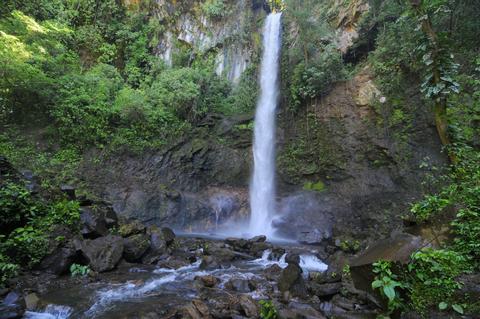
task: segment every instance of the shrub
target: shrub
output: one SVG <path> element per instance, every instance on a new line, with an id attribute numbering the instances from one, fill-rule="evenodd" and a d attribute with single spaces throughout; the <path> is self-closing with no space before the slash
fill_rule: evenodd
<path id="1" fill-rule="evenodd" d="M 224 0 L 205 0 L 207 1 L 203 3 L 201 7 L 204 14 L 211 18 L 219 18 L 224 16 L 227 14 L 226 10 L 226 6 L 224 2 Z"/>
<path id="2" fill-rule="evenodd" d="M 325 95 L 331 88 L 333 83 L 346 79 L 346 71 L 340 53 L 332 46 L 327 46 L 324 50 L 319 53 L 315 58 L 307 64 L 306 62 L 299 63 L 292 72 L 290 91 L 293 104 L 296 107 L 304 101 Z"/>
<path id="3" fill-rule="evenodd" d="M 40 208 L 32 198 L 30 192 L 23 186 L 10 182 L 9 182 L 0 187 L 0 232 L 3 234 L 8 234 L 15 228 L 25 225 L 28 220 L 38 215 Z"/>
<path id="4" fill-rule="evenodd" d="M 30 226 L 21 227 L 14 230 L 9 236 L 4 245 L 5 252 L 11 259 L 20 264 L 25 266 L 32 267 L 39 263 L 45 255 L 47 251 L 47 246 L 48 242 L 45 233 L 41 230 L 29 225 Z"/>
<path id="5" fill-rule="evenodd" d="M 261 307 L 260 312 L 260 318 L 265 319 L 276 319 L 278 318 L 278 314 L 276 309 L 272 301 L 268 300 L 262 300 L 259 302 Z"/>
<path id="6" fill-rule="evenodd" d="M 406 288 L 406 285 L 401 280 L 398 275 L 394 274 L 392 267 L 392 263 L 388 261 L 379 261 L 373 264 L 373 271 L 375 275 L 374 281 L 372 283 L 372 289 L 379 289 L 381 295 L 387 298 L 388 302 L 388 313 L 390 314 L 399 309 L 403 308 L 404 306 L 401 296 L 400 290 Z"/>
<path id="7" fill-rule="evenodd" d="M 456 281 L 456 277 L 469 269 L 467 261 L 463 256 L 456 252 L 451 250 L 438 250 L 427 248 L 413 254 L 412 259 L 408 266 L 410 286 L 411 290 L 410 297 L 414 308 L 421 312 L 431 307 L 437 306 L 441 302 L 445 302 L 454 304 L 454 293 L 461 287 L 460 283 Z"/>
<path id="8" fill-rule="evenodd" d="M 18 273 L 19 268 L 18 265 L 11 263 L 7 257 L 5 256 L 0 252 L 0 287 L 2 287 L 8 279 L 15 277 Z"/>
<path id="9" fill-rule="evenodd" d="M 70 266 L 70 272 L 72 277 L 81 276 L 81 277 L 85 276 L 89 274 L 91 270 L 90 270 L 89 266 L 85 265 L 81 265 L 75 263 Z"/>

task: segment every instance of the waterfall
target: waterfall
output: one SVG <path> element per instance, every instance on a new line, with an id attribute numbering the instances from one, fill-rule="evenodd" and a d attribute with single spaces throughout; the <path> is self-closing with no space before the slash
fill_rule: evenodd
<path id="1" fill-rule="evenodd" d="M 272 228 L 271 223 L 275 208 L 275 112 L 278 100 L 278 84 L 279 60 L 281 45 L 281 13 L 272 13 L 267 16 L 264 27 L 263 34 L 263 54 L 261 63 L 260 84 L 260 97 L 257 106 L 255 118 L 254 137 L 253 153 L 254 157 L 254 170 L 250 190 L 250 198 L 251 212 L 250 223 L 248 232 L 252 235 L 264 234 L 268 235 L 272 235 Z"/>

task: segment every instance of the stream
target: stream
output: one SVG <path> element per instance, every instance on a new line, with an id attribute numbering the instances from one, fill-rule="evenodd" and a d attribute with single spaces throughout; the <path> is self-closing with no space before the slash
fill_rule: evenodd
<path id="1" fill-rule="evenodd" d="M 264 276 L 264 271 L 271 266 L 276 265 L 283 269 L 287 266 L 284 255 L 277 259 L 273 258 L 271 250 L 265 250 L 261 258 L 250 260 L 243 260 L 235 261 L 230 265 L 211 270 L 200 270 L 200 260 L 189 265 L 175 269 L 157 267 L 145 265 L 133 265 L 133 267 L 121 267 L 113 272 L 105 274 L 101 281 L 59 288 L 54 288 L 41 295 L 42 302 L 46 305 L 42 312 L 27 312 L 24 318 L 31 319 L 101 318 L 128 318 L 142 316 L 151 313 L 168 315 L 170 310 L 180 308 L 190 301 L 199 297 L 198 277 L 202 276 L 211 275 L 219 279 L 215 289 L 226 291 L 226 284 L 231 280 L 249 281 L 256 287 L 250 292 L 246 292 L 254 299 L 268 299 L 268 293 L 275 285 Z M 300 264 L 306 277 L 310 271 L 321 272 L 327 270 L 327 265 L 315 256 L 306 253 L 300 255 Z"/>

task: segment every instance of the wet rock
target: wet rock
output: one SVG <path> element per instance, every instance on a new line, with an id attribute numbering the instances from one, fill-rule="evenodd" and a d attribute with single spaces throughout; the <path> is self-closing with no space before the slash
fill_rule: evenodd
<path id="1" fill-rule="evenodd" d="M 268 249 L 272 249 L 273 247 L 273 245 L 269 243 L 265 242 L 253 242 L 249 251 L 250 254 L 256 257 L 258 257 L 262 256 L 263 252 Z"/>
<path id="2" fill-rule="evenodd" d="M 170 246 L 174 241 L 176 237 L 176 236 L 172 229 L 168 228 L 169 227 L 165 227 L 160 231 L 162 231 L 164 240 L 166 242 L 167 246 Z"/>
<path id="3" fill-rule="evenodd" d="M 266 279 L 271 281 L 278 280 L 279 277 L 282 271 L 282 269 L 279 265 L 275 264 L 269 267 L 264 270 L 264 275 Z"/>
<path id="4" fill-rule="evenodd" d="M 123 239 L 119 236 L 109 235 L 108 236 L 102 237 L 92 240 L 76 241 L 75 244 L 78 250 L 80 250 L 89 263 L 93 270 L 98 272 L 102 272 L 114 269 L 120 260 L 122 256 L 124 249 Z"/>
<path id="5" fill-rule="evenodd" d="M 283 269 L 278 281 L 278 287 L 281 292 L 287 297 L 290 295 L 297 297 L 306 297 L 307 291 L 304 280 L 302 276 L 302 269 L 298 265 L 293 263 L 289 263 L 287 267 Z"/>
<path id="6" fill-rule="evenodd" d="M 103 203 L 99 208 L 101 214 L 103 215 L 106 222 L 108 228 L 117 227 L 118 225 L 118 217 L 113 208 L 110 204 Z"/>
<path id="7" fill-rule="evenodd" d="M 61 246 L 55 249 L 52 254 L 48 255 L 41 261 L 40 265 L 40 269 L 43 269 L 50 273 L 58 275 L 64 274 L 68 272 L 71 265 L 75 260 L 77 256 L 76 250 L 72 242 L 67 242 L 63 247 Z"/>
<path id="8" fill-rule="evenodd" d="M 156 253 L 161 254 L 166 252 L 167 244 L 164 238 L 164 236 L 163 232 L 159 229 L 157 227 L 153 226 L 154 227 L 149 227 L 147 232 L 150 236 L 150 249 L 151 251 Z"/>
<path id="9" fill-rule="evenodd" d="M 24 300 L 25 300 L 26 309 L 30 311 L 36 310 L 38 306 L 40 300 L 36 293 L 29 293 L 29 294 L 25 296 Z"/>
<path id="10" fill-rule="evenodd" d="M 256 236 L 248 240 L 248 242 L 253 243 L 265 242 L 267 238 L 267 237 L 263 235 L 258 235 L 260 236 Z"/>
<path id="11" fill-rule="evenodd" d="M 280 259 L 285 253 L 285 249 L 281 247 L 274 247 L 272 250 L 271 257 L 275 259 Z"/>
<path id="12" fill-rule="evenodd" d="M 315 276 L 310 278 L 315 281 L 315 282 L 319 284 L 332 283 L 340 282 L 342 278 L 340 273 L 335 271 L 331 271 L 330 269 L 326 271 L 319 273 L 310 273 L 311 276 Z"/>
<path id="13" fill-rule="evenodd" d="M 292 253 L 288 253 L 286 256 L 285 261 L 289 264 L 294 264 L 298 265 L 300 262 L 300 256 L 298 254 Z"/>
<path id="14" fill-rule="evenodd" d="M 80 219 L 82 223 L 81 235 L 85 238 L 94 239 L 103 236 L 107 235 L 108 233 L 107 223 L 103 215 L 100 214 L 89 207 L 80 207 Z"/>
<path id="15" fill-rule="evenodd" d="M 207 305 L 200 300 L 196 299 L 189 304 L 189 305 L 185 306 L 183 310 L 183 314 L 182 318 L 193 319 L 203 319 L 212 318 L 210 314 L 210 312 Z"/>
<path id="16" fill-rule="evenodd" d="M 311 245 L 318 245 L 322 244 L 325 240 L 329 240 L 330 239 L 332 235 L 330 231 L 328 229 L 322 230 L 316 228 L 311 231 L 307 232 L 301 232 L 299 236 L 298 237 L 299 242 Z"/>
<path id="17" fill-rule="evenodd" d="M 135 262 L 139 261 L 146 252 L 150 246 L 150 242 L 146 234 L 137 234 L 124 239 L 123 244 L 124 242 L 124 248 L 123 255 L 126 261 L 131 262 Z"/>
<path id="18" fill-rule="evenodd" d="M 208 252 L 208 254 L 212 256 L 220 263 L 225 262 L 229 262 L 235 259 L 235 253 L 230 249 L 213 245 L 211 246 L 213 247 L 209 247 Z"/>
<path id="19" fill-rule="evenodd" d="M 319 284 L 314 282 L 310 282 L 312 283 L 309 283 L 309 290 L 315 295 L 321 298 L 323 298 L 331 296 L 339 293 L 342 287 L 342 283 L 339 282 L 335 283 L 331 283 Z"/>
<path id="20" fill-rule="evenodd" d="M 238 298 L 239 304 L 240 306 L 246 316 L 250 318 L 251 317 L 255 318 L 258 317 L 260 309 L 258 304 L 253 300 L 253 298 L 247 295 L 240 295 L 239 300 Z"/>
<path id="21" fill-rule="evenodd" d="M 202 259 L 201 263 L 199 267 L 202 270 L 209 270 L 219 268 L 220 265 L 218 263 L 216 259 L 212 256 L 203 256 Z"/>
<path id="22" fill-rule="evenodd" d="M 200 282 L 206 287 L 211 288 L 217 285 L 220 280 L 214 276 L 212 275 L 207 275 L 203 276 L 198 276 L 194 279 Z"/>
<path id="23" fill-rule="evenodd" d="M 310 305 L 296 302 L 289 302 L 287 309 L 281 309 L 279 312 L 280 317 L 286 319 L 296 319 L 300 318 L 305 319 L 327 319 L 323 314 L 316 310 Z"/>
<path id="24" fill-rule="evenodd" d="M 355 310 L 355 308 L 354 301 L 346 298 L 339 295 L 335 295 L 331 300 L 332 304 L 343 309 L 348 310 L 346 311 L 351 311 Z"/>
<path id="25" fill-rule="evenodd" d="M 251 246 L 251 242 L 248 241 L 244 239 L 231 237 L 232 238 L 229 238 L 225 239 L 225 241 L 228 245 L 232 246 L 235 250 L 240 251 L 248 251 Z"/>
<path id="26" fill-rule="evenodd" d="M 121 236 L 123 237 L 127 237 L 138 234 L 145 233 L 146 228 L 143 224 L 136 220 L 133 221 L 122 225 L 121 225 L 118 231 Z"/>
<path id="27" fill-rule="evenodd" d="M 167 258 L 168 259 L 158 261 L 157 266 L 162 267 L 160 268 L 177 269 L 186 266 L 187 266 L 191 263 L 185 259 L 180 257 L 172 256 L 171 256 Z"/>
<path id="28" fill-rule="evenodd" d="M 241 293 L 247 293 L 252 291 L 255 290 L 255 286 L 247 279 L 237 278 L 233 278 L 228 281 L 225 285 L 227 289 Z"/>
<path id="29" fill-rule="evenodd" d="M 0 305 L 0 319 L 11 319 L 22 318 L 26 310 L 26 306 L 24 300 L 20 294 L 16 292 L 10 292 L 3 301 Z"/>

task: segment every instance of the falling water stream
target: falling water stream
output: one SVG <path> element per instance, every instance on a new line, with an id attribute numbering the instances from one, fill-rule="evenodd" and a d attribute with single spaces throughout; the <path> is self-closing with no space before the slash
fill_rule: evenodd
<path id="1" fill-rule="evenodd" d="M 272 236 L 273 230 L 271 224 L 272 219 L 275 209 L 275 115 L 279 92 L 278 78 L 279 70 L 279 60 L 281 45 L 281 13 L 272 13 L 267 16 L 264 27 L 263 34 L 263 55 L 261 63 L 260 84 L 261 90 L 255 117 L 254 142 L 253 150 L 254 160 L 254 170 L 250 190 L 250 195 L 251 215 L 248 233 L 252 235 L 257 235 L 264 234 L 268 236 Z"/>

